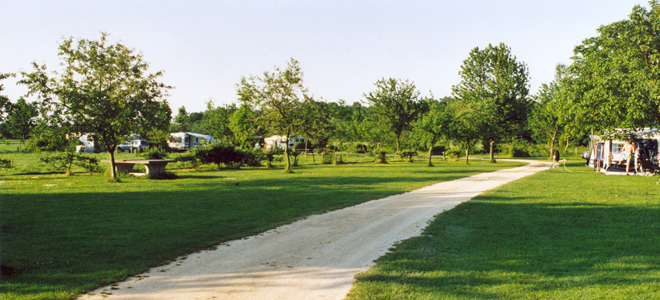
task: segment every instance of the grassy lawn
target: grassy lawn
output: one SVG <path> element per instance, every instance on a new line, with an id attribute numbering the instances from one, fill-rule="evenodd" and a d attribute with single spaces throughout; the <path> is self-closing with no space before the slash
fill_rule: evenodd
<path id="1" fill-rule="evenodd" d="M 394 162 L 384 165 L 357 163 L 336 166 L 312 164 L 311 157 L 301 158 L 301 166 L 294 169 L 295 174 L 284 174 L 282 169 L 248 168 L 240 170 L 216 170 L 193 172 L 174 170 L 180 178 L 173 180 L 151 180 L 129 176 L 121 178 L 122 183 L 110 183 L 106 176 L 83 173 L 67 176 L 57 173 L 41 174 L 47 167 L 36 162 L 38 154 L 12 154 L 7 150 L 0 150 L 3 157 L 11 156 L 18 168 L 0 173 L 0 239 L 3 274 L 0 286 L 0 299 L 70 299 L 95 287 L 117 281 L 179 256 L 213 246 L 225 241 L 251 235 L 315 214 L 422 187 L 433 183 L 467 176 L 482 172 L 520 165 L 516 163 L 502 162 L 493 165 L 483 161 L 473 161 L 468 167 L 461 162 L 438 162 L 430 169 L 422 159 L 414 163 Z M 345 156 L 344 161 L 359 161 L 367 158 Z"/>
<path id="2" fill-rule="evenodd" d="M 656 186 L 657 177 L 621 176 L 608 176 L 594 173 L 576 159 L 568 167 L 574 172 L 546 171 L 509 184 L 480 196 L 438 216 L 421 236 L 401 242 L 387 255 L 378 260 L 375 267 L 360 275 L 347 299 L 660 299 L 660 187 Z"/>

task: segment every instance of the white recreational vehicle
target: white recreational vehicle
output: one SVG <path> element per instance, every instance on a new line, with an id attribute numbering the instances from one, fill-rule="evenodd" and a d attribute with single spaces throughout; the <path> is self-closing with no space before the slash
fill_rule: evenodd
<path id="1" fill-rule="evenodd" d="M 295 144 L 305 144 L 306 140 L 304 137 L 296 135 L 291 135 L 288 142 L 286 136 L 273 135 L 264 139 L 265 147 L 267 149 L 278 148 L 283 149 L 288 146 L 288 149 L 292 149 Z"/>
<path id="2" fill-rule="evenodd" d="M 606 139 L 597 135 L 591 135 L 590 151 L 586 157 L 588 166 L 592 167 L 597 170 L 604 172 L 622 170 L 625 172 L 625 166 L 626 162 L 622 151 L 623 145 L 627 142 L 623 140 Z M 639 167 L 647 171 L 656 171 L 660 165 L 660 131 L 657 129 L 646 129 L 632 133 L 634 138 L 633 143 L 636 149 L 634 159 L 631 163 L 631 170 L 636 162 Z"/>
<path id="3" fill-rule="evenodd" d="M 215 140 L 212 136 L 188 132 L 176 132 L 174 133 L 170 133 L 170 137 L 168 142 L 168 146 L 173 150 L 180 151 L 186 151 L 196 147 L 198 147 L 204 143 L 202 139 L 207 141 L 205 142 L 211 142 Z"/>

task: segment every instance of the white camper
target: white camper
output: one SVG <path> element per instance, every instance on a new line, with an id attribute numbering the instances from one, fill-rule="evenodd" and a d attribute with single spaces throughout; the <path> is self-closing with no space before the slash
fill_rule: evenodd
<path id="1" fill-rule="evenodd" d="M 603 172 L 621 169 L 625 170 L 625 161 L 622 149 L 626 141 L 622 140 L 606 139 L 596 135 L 591 135 L 590 151 L 588 157 L 586 157 L 588 166 L 601 170 Z M 657 129 L 645 129 L 633 133 L 634 143 L 636 149 L 634 161 L 638 162 L 640 166 L 646 169 L 657 169 L 660 164 L 660 131 Z M 633 163 L 630 167 L 633 168 Z"/>
<path id="2" fill-rule="evenodd" d="M 181 151 L 186 151 L 200 146 L 204 142 L 200 139 L 206 140 L 208 142 L 214 141 L 213 136 L 187 132 L 176 132 L 170 134 L 168 145 L 172 150 Z"/>
<path id="3" fill-rule="evenodd" d="M 264 139 L 265 147 L 267 149 L 278 148 L 283 149 L 288 146 L 288 149 L 292 149 L 295 144 L 305 144 L 306 140 L 304 137 L 296 135 L 291 135 L 288 142 L 286 136 L 273 135 Z"/>

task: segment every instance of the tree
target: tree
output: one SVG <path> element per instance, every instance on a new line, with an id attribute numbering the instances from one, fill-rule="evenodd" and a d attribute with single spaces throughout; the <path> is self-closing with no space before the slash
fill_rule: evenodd
<path id="1" fill-rule="evenodd" d="M 536 101 L 533 107 L 529 120 L 529 124 L 534 133 L 535 139 L 540 140 L 547 141 L 550 148 L 550 156 L 553 155 L 555 146 L 559 138 L 564 132 L 564 125 L 560 121 L 560 117 L 563 112 L 562 103 L 559 99 L 562 81 L 565 76 L 567 67 L 559 63 L 556 68 L 555 80 L 547 84 L 542 84 L 537 94 L 534 98 Z"/>
<path id="2" fill-rule="evenodd" d="M 602 26 L 598 30 L 599 35 L 585 40 L 575 48 L 573 62 L 570 67 L 570 75 L 561 92 L 562 96 L 567 98 L 570 103 L 571 114 L 561 116 L 563 124 L 572 124 L 572 130 L 578 127 L 584 130 L 607 134 L 618 128 L 630 130 L 637 130 L 647 127 L 660 127 L 660 4 L 656 1 L 649 1 L 650 10 L 638 5 L 634 7 L 628 19 Z"/>
<path id="3" fill-rule="evenodd" d="M 14 138 L 18 138 L 23 143 L 30 136 L 32 128 L 36 125 L 36 117 L 39 115 L 35 104 L 27 102 L 23 97 L 19 98 L 15 104 L 10 104 L 10 108 L 6 120 L 7 128 Z"/>
<path id="4" fill-rule="evenodd" d="M 477 47 L 471 51 L 468 58 L 464 61 L 460 71 L 461 83 L 452 87 L 452 95 L 460 102 L 465 104 L 472 103 L 486 103 L 485 107 L 490 109 L 473 117 L 483 119 L 481 139 L 490 146 L 490 161 L 494 163 L 494 144 L 507 137 L 515 138 L 517 131 L 521 130 L 524 126 L 530 106 L 528 95 L 529 91 L 527 66 L 511 55 L 511 49 L 502 43 L 497 46 L 488 45 L 485 49 L 481 50 Z"/>
<path id="5" fill-rule="evenodd" d="M 243 77 L 237 87 L 237 93 L 241 102 L 261 110 L 262 112 L 260 119 L 270 131 L 283 136 L 288 140 L 292 134 L 303 131 L 306 119 L 302 110 L 303 102 L 311 100 L 307 95 L 308 91 L 303 84 L 303 74 L 299 65 L 299 62 L 292 58 L 287 64 L 287 68 L 283 70 L 278 67 L 272 72 L 265 71 L 262 77 L 255 76 Z M 287 161 L 285 172 L 292 173 L 288 147 L 284 147 Z"/>
<path id="6" fill-rule="evenodd" d="M 164 72 L 147 73 L 149 65 L 143 59 L 142 54 L 119 43 L 107 44 L 107 33 L 102 33 L 99 41 L 82 39 L 76 42 L 71 38 L 64 38 L 58 49 L 63 68 L 61 75 L 55 72 L 51 78 L 46 72 L 46 66 L 33 63 L 35 70 L 30 73 L 23 72 L 21 83 L 27 85 L 29 94 L 38 96 L 39 100 L 38 104 L 52 115 L 57 115 L 70 122 L 72 133 L 94 135 L 96 142 L 104 146 L 110 155 L 112 179 L 116 179 L 114 153 L 118 145 L 125 141 L 129 135 L 139 128 L 145 127 L 149 120 L 166 116 L 162 111 L 168 104 L 163 98 L 171 87 L 157 81 Z"/>
<path id="7" fill-rule="evenodd" d="M 416 139 L 427 146 L 429 150 L 429 157 L 428 166 L 433 166 L 432 161 L 431 162 L 433 148 L 442 137 L 448 135 L 448 130 L 450 119 L 446 110 L 447 102 L 445 101 L 438 101 L 431 98 L 428 100 L 429 104 L 429 111 L 423 114 L 413 125 Z"/>
<path id="8" fill-rule="evenodd" d="M 5 95 L 0 94 L 0 122 L 4 121 L 4 116 L 7 111 L 9 110 L 11 102 L 10 102 L 9 98 Z M 0 73 L 0 81 L 1 81 L 10 77 L 12 77 L 16 74 L 10 73 Z M 4 89 L 4 85 L 0 83 L 0 91 L 1 93 Z"/>
<path id="9" fill-rule="evenodd" d="M 257 115 L 248 105 L 244 104 L 239 109 L 234 111 L 230 118 L 229 126 L 234 134 L 234 136 L 240 146 L 245 149 L 251 149 L 255 136 L 257 136 L 259 129 L 256 120 Z"/>
<path id="10" fill-rule="evenodd" d="M 449 120 L 447 134 L 448 138 L 462 145 L 465 152 L 465 164 L 469 164 L 469 155 L 476 142 L 482 136 L 484 129 L 487 125 L 482 116 L 483 112 L 492 111 L 491 103 L 487 102 L 471 102 L 451 101 L 446 109 L 447 116 Z"/>
<path id="11" fill-rule="evenodd" d="M 237 109 L 235 104 L 232 104 L 216 107 L 212 99 L 207 100 L 207 109 L 203 114 L 201 123 L 205 129 L 204 133 L 212 136 L 216 139 L 221 139 L 226 141 L 230 141 L 234 139 L 234 134 L 230 127 L 230 120 L 232 115 Z"/>
<path id="12" fill-rule="evenodd" d="M 368 103 L 372 105 L 375 112 L 388 126 L 396 136 L 396 148 L 397 154 L 400 150 L 400 140 L 403 131 L 411 128 L 412 123 L 417 117 L 422 110 L 421 100 L 414 84 L 407 81 L 397 80 L 392 78 L 386 79 L 383 78 L 375 83 L 376 90 L 364 95 Z"/>
<path id="13" fill-rule="evenodd" d="M 178 113 L 174 119 L 174 122 L 173 131 L 190 132 L 191 126 L 191 122 L 190 117 L 185 108 L 185 106 L 181 106 L 178 110 Z"/>

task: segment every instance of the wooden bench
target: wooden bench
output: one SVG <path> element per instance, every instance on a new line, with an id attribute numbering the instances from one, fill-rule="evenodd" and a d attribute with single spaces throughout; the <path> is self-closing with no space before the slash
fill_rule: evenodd
<path id="1" fill-rule="evenodd" d="M 142 175 L 146 174 L 150 174 L 152 176 L 157 176 L 165 173 L 165 168 L 168 163 L 172 162 L 176 162 L 176 160 L 152 159 L 120 159 L 115 161 L 115 167 L 117 172 L 126 173 L 131 173 L 135 164 L 140 164 L 144 165 L 146 169 L 146 173 L 142 173 Z M 108 159 L 102 162 L 110 162 Z"/>

